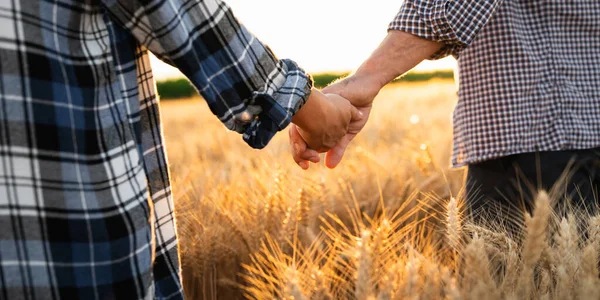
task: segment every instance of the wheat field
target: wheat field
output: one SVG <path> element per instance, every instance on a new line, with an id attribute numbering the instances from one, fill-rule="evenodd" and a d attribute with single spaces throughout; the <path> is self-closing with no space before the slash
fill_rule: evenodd
<path id="1" fill-rule="evenodd" d="M 520 232 L 509 232 L 491 218 L 484 225 L 471 222 L 462 204 L 463 169 L 450 169 L 452 132 L 451 117 L 456 100 L 455 85 L 450 81 L 432 81 L 424 83 L 400 84 L 384 89 L 378 97 L 369 123 L 350 148 L 340 167 L 331 171 L 320 165 L 313 165 L 307 173 L 296 166 L 289 153 L 286 134 L 279 134 L 265 150 L 251 150 L 236 133 L 227 132 L 199 98 L 161 103 L 169 161 L 173 180 L 185 293 L 188 299 L 444 299 L 600 299 L 600 218 L 575 212 L 562 216 L 556 215 L 552 209 L 560 200 L 556 193 L 539 193 L 533 216 L 526 215 Z"/>

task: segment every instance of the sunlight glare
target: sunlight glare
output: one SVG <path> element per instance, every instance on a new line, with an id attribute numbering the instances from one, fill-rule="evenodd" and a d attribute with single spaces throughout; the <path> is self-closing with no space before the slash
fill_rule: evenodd
<path id="1" fill-rule="evenodd" d="M 303 1 L 281 0 L 226 0 L 239 20 L 253 33 L 270 47 L 279 58 L 289 58 L 299 63 L 301 67 L 311 73 L 334 72 L 345 72 L 355 70 L 377 46 L 387 33 L 387 27 L 401 6 L 402 0 L 379 0 L 374 4 L 362 1 L 326 0 L 307 0 Z M 155 69 L 155 77 L 159 80 L 179 77 L 183 75 L 177 70 L 152 57 L 152 64 Z M 451 58 L 438 61 L 427 61 L 418 66 L 416 70 L 427 71 L 439 69 L 453 69 L 455 61 Z"/>
<path id="2" fill-rule="evenodd" d="M 420 121 L 420 117 L 418 115 L 414 114 L 410 117 L 410 123 L 414 125 L 418 124 Z"/>

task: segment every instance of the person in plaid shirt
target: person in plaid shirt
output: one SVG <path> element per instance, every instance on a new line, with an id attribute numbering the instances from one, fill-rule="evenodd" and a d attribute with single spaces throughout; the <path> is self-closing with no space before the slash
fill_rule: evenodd
<path id="1" fill-rule="evenodd" d="M 0 299 L 183 299 L 173 204 L 154 79 L 149 62 L 149 51 L 182 71 L 204 97 L 214 114 L 230 129 L 240 133 L 251 147 L 263 148 L 275 134 L 294 121 L 311 148 L 327 152 L 361 120 L 360 113 L 347 100 L 335 95 L 325 95 L 312 88 L 312 78 L 291 60 L 279 59 L 235 18 L 230 8 L 220 0 L 9 0 L 0 3 Z"/>
<path id="2" fill-rule="evenodd" d="M 476 219 L 500 212 L 508 220 L 516 220 L 514 211 L 530 210 L 535 189 L 548 189 L 558 182 L 558 191 L 571 200 L 573 205 L 595 214 L 598 210 L 598 186 L 600 182 L 600 53 L 600 0 L 562 1 L 540 0 L 531 1 L 493 0 L 469 1 L 431 0 L 405 0 L 399 12 L 390 25 L 388 35 L 381 44 L 353 75 L 327 88 L 323 92 L 340 94 L 348 99 L 368 116 L 374 98 L 385 84 L 409 70 L 425 59 L 436 59 L 451 55 L 458 59 L 459 82 L 458 101 L 454 114 L 454 146 L 452 162 L 454 167 L 467 166 L 466 201 Z M 346 147 L 355 135 L 349 133 L 335 149 L 335 162 L 339 162 Z M 300 161 L 314 154 L 309 150 L 293 154 Z M 301 139 L 291 127 L 291 142 L 301 143 Z"/>

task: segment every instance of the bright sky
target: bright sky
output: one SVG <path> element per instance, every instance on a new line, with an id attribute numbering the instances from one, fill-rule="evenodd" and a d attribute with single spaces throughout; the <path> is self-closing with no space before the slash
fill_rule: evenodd
<path id="1" fill-rule="evenodd" d="M 309 72 L 314 73 L 330 71 L 350 71 L 356 69 L 361 63 L 377 46 L 385 36 L 387 26 L 398 10 L 402 0 L 275 0 L 226 0 L 238 18 L 262 41 L 269 45 L 278 57 L 293 59 Z M 152 61 L 157 79 L 162 79 L 182 76 L 177 70 L 168 66 L 156 59 Z M 418 66 L 417 70 L 452 69 L 456 63 L 452 58 L 433 62 L 427 61 Z"/>

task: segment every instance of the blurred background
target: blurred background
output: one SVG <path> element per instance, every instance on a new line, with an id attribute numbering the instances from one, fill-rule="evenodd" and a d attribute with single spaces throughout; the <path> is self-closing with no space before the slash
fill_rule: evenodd
<path id="1" fill-rule="evenodd" d="M 160 104 L 175 199 L 185 291 L 188 299 L 372 299 L 355 292 L 354 280 L 362 272 L 371 278 L 358 280 L 366 286 L 382 286 L 392 265 L 411 265 L 402 245 L 412 240 L 407 233 L 419 238 L 413 241 L 423 257 L 427 255 L 440 238 L 433 235 L 439 232 L 436 221 L 426 227 L 433 234 L 413 234 L 415 228 L 424 228 L 424 220 L 444 220 L 442 203 L 461 193 L 463 170 L 450 170 L 452 131 L 452 111 L 457 99 L 452 70 L 457 62 L 450 58 L 437 61 L 427 61 L 380 92 L 373 109 L 371 120 L 349 148 L 341 165 L 333 171 L 321 164 L 314 164 L 306 173 L 295 165 L 291 157 L 286 133 L 278 134 L 265 149 L 259 151 L 249 148 L 237 133 L 227 131 L 190 84 L 179 72 L 156 59 L 152 62 L 161 100 Z M 314 76 L 316 87 L 321 87 L 357 68 L 386 36 L 388 25 L 403 3 L 399 0 L 356 1 L 352 0 L 226 0 L 238 18 L 279 57 L 293 59 Z M 357 241 L 363 234 L 362 230 L 380 233 L 376 239 L 390 251 L 374 246 L 373 272 L 364 273 L 364 263 L 355 256 L 336 262 L 348 253 L 361 253 Z M 441 262 L 423 264 L 433 270 L 443 270 Z M 440 274 L 422 271 L 437 282 L 442 282 Z M 416 286 L 440 286 L 427 282 L 418 282 Z M 434 288 L 427 288 L 434 296 L 443 295 Z M 401 299 L 414 297 L 385 298 L 380 295 L 378 299 Z"/>
<path id="2" fill-rule="evenodd" d="M 374 300 L 419 299 L 600 299 L 600 273 L 593 266 L 600 266 L 600 217 L 572 215 L 562 220 L 550 215 L 548 195 L 538 197 L 537 207 L 547 207 L 534 214 L 520 232 L 507 231 L 500 221 L 522 217 L 492 211 L 483 223 L 470 223 L 463 205 L 464 168 L 450 168 L 453 135 L 452 116 L 458 99 L 453 70 L 457 61 L 448 58 L 437 61 L 426 61 L 382 90 L 375 101 L 369 122 L 348 148 L 343 161 L 336 169 L 330 170 L 321 163 L 312 165 L 308 171 L 302 171 L 291 158 L 287 132 L 277 134 L 267 147 L 259 151 L 249 148 L 238 133 L 228 131 L 179 72 L 153 59 L 154 73 L 158 80 L 162 121 L 173 186 L 184 287 L 186 299 Z M 313 75 L 317 88 L 358 68 L 386 35 L 388 25 L 402 4 L 402 0 L 225 0 L 243 23 L 281 58 L 292 58 Z M 577 236 L 579 229 L 589 230 L 584 239 Z"/>
<path id="3" fill-rule="evenodd" d="M 376 0 L 372 1 L 342 0 L 305 0 L 301 1 L 289 0 L 230 0 L 226 2 L 232 7 L 235 14 L 258 38 L 271 47 L 279 58 L 291 58 L 313 75 L 324 73 L 347 73 L 357 68 L 377 46 L 387 33 L 387 27 L 401 6 L 402 0 Z M 414 71 L 425 72 L 452 70 L 456 62 L 452 57 L 437 61 L 426 61 L 417 67 Z M 179 71 L 154 58 L 152 62 L 157 80 L 161 81 L 183 77 Z"/>

